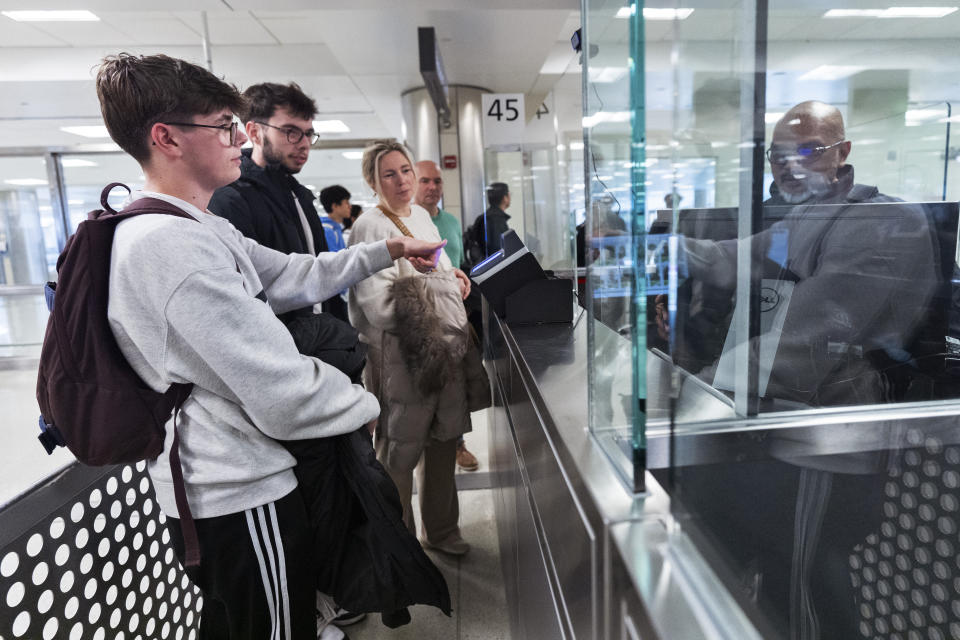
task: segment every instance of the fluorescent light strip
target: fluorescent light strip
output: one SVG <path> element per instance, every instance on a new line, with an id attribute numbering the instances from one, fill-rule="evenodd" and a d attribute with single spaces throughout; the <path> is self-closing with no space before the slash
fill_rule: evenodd
<path id="1" fill-rule="evenodd" d="M 691 8 L 644 8 L 643 13 L 644 19 L 649 21 L 670 20 L 683 20 L 689 17 L 695 10 Z"/>
<path id="2" fill-rule="evenodd" d="M 596 83 L 610 83 L 615 82 L 627 74 L 627 70 L 625 67 L 593 67 L 589 69 L 590 81 Z"/>
<path id="3" fill-rule="evenodd" d="M 341 120 L 327 120 L 323 121 L 313 121 L 313 128 L 318 133 L 346 133 L 350 132 L 350 128 Z"/>
<path id="4" fill-rule="evenodd" d="M 825 12 L 822 18 L 843 18 L 868 17 L 889 19 L 898 18 L 940 18 L 958 11 L 958 7 L 890 7 L 885 9 L 832 9 Z"/>
<path id="5" fill-rule="evenodd" d="M 689 17 L 695 10 L 691 8 L 643 8 L 643 16 L 645 20 L 652 21 L 683 20 Z M 615 15 L 616 18 L 627 19 L 634 15 L 634 5 L 621 7 Z"/>
<path id="6" fill-rule="evenodd" d="M 82 126 L 74 126 L 60 127 L 60 130 L 65 132 L 84 137 L 95 138 L 108 138 L 110 137 L 109 133 L 104 125 L 84 125 Z"/>
<path id="7" fill-rule="evenodd" d="M 3 181 L 7 184 L 18 186 L 35 186 L 46 185 L 47 181 L 43 179 L 27 178 L 21 179 L 8 179 Z"/>
<path id="8" fill-rule="evenodd" d="M 358 160 L 362 159 L 363 155 L 363 151 L 347 151 L 342 153 L 343 157 L 349 160 Z"/>
<path id="9" fill-rule="evenodd" d="M 3 15 L 15 21 L 22 22 L 65 22 L 88 21 L 100 21 L 99 17 L 87 10 L 25 10 L 23 11 L 6 11 L 0 12 Z"/>
<path id="10" fill-rule="evenodd" d="M 602 111 L 582 119 L 582 126 L 585 128 L 591 128 L 602 123 L 616 123 L 629 122 L 631 115 L 631 111 Z"/>
<path id="11" fill-rule="evenodd" d="M 910 120 L 929 120 L 935 118 L 942 118 L 946 116 L 946 110 L 943 108 L 930 108 L 928 109 L 910 109 L 905 112 L 905 119 Z"/>
<path id="12" fill-rule="evenodd" d="M 847 65 L 822 65 L 800 76 L 797 80 L 806 81 L 814 80 L 831 81 L 841 79 L 855 74 L 865 70 L 867 67 Z"/>
<path id="13" fill-rule="evenodd" d="M 882 9 L 831 9 L 822 15 L 823 18 L 839 18 L 862 17 L 878 17 L 885 11 Z"/>
<path id="14" fill-rule="evenodd" d="M 881 18 L 940 18 L 957 11 L 959 7 L 890 7 L 881 13 L 878 17 Z"/>
<path id="15" fill-rule="evenodd" d="M 95 162 L 88 160 L 76 158 L 71 158 L 67 159 L 61 159 L 61 165 L 68 168 L 83 167 L 90 167 L 99 166 Z"/>

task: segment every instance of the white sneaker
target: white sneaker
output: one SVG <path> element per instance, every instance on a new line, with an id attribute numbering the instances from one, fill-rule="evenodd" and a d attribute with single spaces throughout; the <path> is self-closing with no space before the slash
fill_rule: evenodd
<path id="1" fill-rule="evenodd" d="M 319 630 L 317 636 L 318 640 L 349 640 L 347 636 L 344 632 L 334 625 L 331 624 L 326 626 L 321 630 Z"/>
<path id="2" fill-rule="evenodd" d="M 350 612 L 341 608 L 337 610 L 337 616 L 332 620 L 332 624 L 342 627 L 355 624 L 363 620 L 367 614 L 363 612 L 357 613 Z"/>

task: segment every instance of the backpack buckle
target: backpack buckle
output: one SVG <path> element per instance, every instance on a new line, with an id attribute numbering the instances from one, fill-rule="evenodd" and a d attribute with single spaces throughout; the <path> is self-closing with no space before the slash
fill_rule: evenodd
<path id="1" fill-rule="evenodd" d="M 48 311 L 52 313 L 54 309 L 56 285 L 56 282 L 47 282 L 44 288 L 44 295 L 46 304 Z"/>
<path id="2" fill-rule="evenodd" d="M 42 415 L 39 418 L 39 425 L 41 432 L 38 439 L 46 451 L 48 455 L 53 453 L 57 446 L 67 446 L 61 434 L 55 425 L 47 423 Z"/>

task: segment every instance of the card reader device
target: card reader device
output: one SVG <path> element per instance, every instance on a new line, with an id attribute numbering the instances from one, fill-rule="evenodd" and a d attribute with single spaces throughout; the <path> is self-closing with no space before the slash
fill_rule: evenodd
<path id="1" fill-rule="evenodd" d="M 572 282 L 568 279 L 549 279 L 535 257 L 512 229 L 502 234 L 502 249 L 492 254 L 471 269 L 470 278 L 479 289 L 495 313 L 509 324 L 527 324 L 573 322 Z"/>

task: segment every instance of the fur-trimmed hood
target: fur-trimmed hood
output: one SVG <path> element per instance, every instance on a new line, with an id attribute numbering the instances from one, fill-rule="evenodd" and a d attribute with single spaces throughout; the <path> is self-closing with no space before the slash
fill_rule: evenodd
<path id="1" fill-rule="evenodd" d="M 398 279 L 393 286 L 397 324 L 403 329 L 398 332 L 398 341 L 401 354 L 422 395 L 429 395 L 439 392 L 456 369 L 462 366 L 467 341 L 465 312 L 459 296 L 459 286 L 451 271 Z"/>

